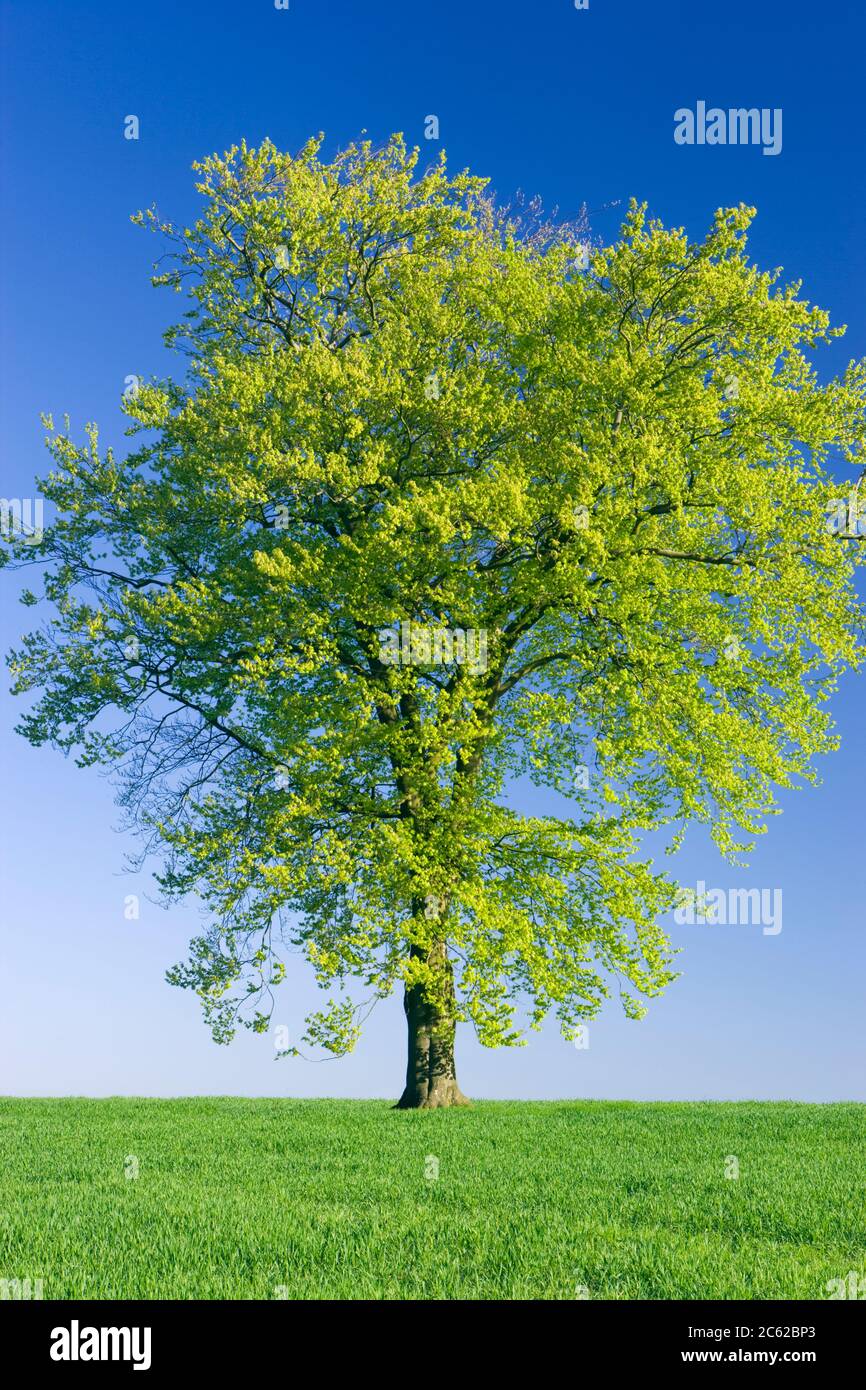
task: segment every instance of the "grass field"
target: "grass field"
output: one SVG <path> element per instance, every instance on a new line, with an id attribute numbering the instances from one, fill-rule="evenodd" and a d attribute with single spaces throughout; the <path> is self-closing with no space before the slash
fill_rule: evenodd
<path id="1" fill-rule="evenodd" d="M 44 1298 L 527 1298 L 536 1299 L 827 1298 L 826 1281 L 866 1267 L 866 1106 L 775 1103 L 689 1104 L 486 1102 L 465 1111 L 393 1112 L 385 1102 L 216 1099 L 186 1100 L 0 1100 L 0 1279 L 42 1279 Z M 739 1178 L 725 1177 L 732 1155 L 739 1162 Z"/>

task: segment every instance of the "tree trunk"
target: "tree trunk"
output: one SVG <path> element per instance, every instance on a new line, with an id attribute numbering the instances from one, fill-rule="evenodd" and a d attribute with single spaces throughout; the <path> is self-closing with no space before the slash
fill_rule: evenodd
<path id="1" fill-rule="evenodd" d="M 430 1109 L 470 1105 L 457 1084 L 454 1057 L 456 1024 L 452 1010 L 433 1004 L 425 998 L 421 985 L 405 990 L 404 1003 L 408 1029 L 408 1057 L 405 1089 L 395 1108 L 405 1109 L 420 1108 Z M 449 996 L 453 991 L 452 968 L 443 950 L 443 970 L 447 975 Z"/>

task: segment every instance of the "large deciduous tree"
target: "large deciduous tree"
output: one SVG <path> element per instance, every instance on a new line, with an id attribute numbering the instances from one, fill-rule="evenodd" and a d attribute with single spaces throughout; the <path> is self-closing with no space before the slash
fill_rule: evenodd
<path id="1" fill-rule="evenodd" d="M 263 1032 L 291 950 L 304 952 L 330 999 L 307 1023 L 306 1039 L 341 1053 L 353 1045 L 365 1005 L 402 988 L 409 1033 L 403 1108 L 461 1104 L 454 1063 L 455 1024 L 468 1019 L 485 1045 L 511 1044 L 552 1010 L 569 1037 L 616 986 L 633 1017 L 672 979 L 672 949 L 660 924 L 677 886 L 646 857 L 644 832 L 702 821 L 732 856 L 764 826 L 777 789 L 814 776 L 814 757 L 835 744 L 826 700 L 842 668 L 858 662 L 854 551 L 827 527 L 832 462 L 858 462 L 866 389 L 863 365 L 822 386 L 804 353 L 833 334 L 826 315 L 749 263 L 744 242 L 751 209 L 722 210 L 699 245 L 631 207 L 616 245 L 590 250 L 572 228 L 514 221 L 469 173 L 450 178 L 443 160 L 423 173 L 397 137 L 377 151 L 364 141 L 325 163 L 316 139 L 294 157 L 244 145 L 199 164 L 202 217 L 185 230 L 141 214 L 172 244 L 156 281 L 188 296 L 188 310 L 167 338 L 189 355 L 184 380 L 147 383 L 124 403 L 136 443 L 124 459 L 47 422 L 54 469 L 40 485 L 54 512 L 41 540 L 9 548 L 7 559 L 40 569 L 51 617 L 11 658 L 17 692 L 40 692 L 19 725 L 25 736 L 117 769 L 121 802 L 163 857 L 158 879 L 167 896 L 198 893 L 208 925 L 169 980 L 196 991 L 219 1042 L 241 1023 Z M 522 815 L 505 785 L 519 776 L 561 794 L 561 813 Z"/>

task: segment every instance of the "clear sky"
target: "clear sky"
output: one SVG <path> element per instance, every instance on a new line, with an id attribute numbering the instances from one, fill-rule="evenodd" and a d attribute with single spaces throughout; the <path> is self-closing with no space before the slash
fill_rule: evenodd
<path id="1" fill-rule="evenodd" d="M 597 236 L 614 237 L 622 203 L 635 194 L 667 222 L 702 237 L 716 206 L 746 202 L 758 208 L 751 253 L 765 267 L 779 266 L 850 331 L 817 358 L 822 377 L 866 353 L 866 195 L 863 100 L 866 27 L 861 0 L 728 0 L 719 6 L 676 0 L 594 0 L 579 12 L 571 0 L 292 0 L 286 12 L 267 0 L 1 0 L 0 123 L 4 255 L 0 269 L 1 494 L 30 497 L 34 475 L 47 468 L 39 412 L 99 422 L 104 443 L 124 444 L 119 403 L 127 376 L 183 370 L 160 344 L 177 304 L 148 284 L 156 241 L 129 223 L 130 212 L 153 203 L 180 222 L 195 212 L 191 161 L 237 142 L 268 137 L 291 152 L 320 129 L 331 153 L 365 129 L 376 142 L 398 130 L 423 147 L 426 116 L 436 115 L 451 163 L 487 175 L 503 199 L 520 188 L 569 214 L 587 203 Z M 398 999 L 380 1006 L 352 1058 L 319 1064 L 274 1059 L 273 1039 L 245 1034 L 228 1049 L 213 1045 L 193 999 L 162 979 L 200 925 L 195 908 L 166 912 L 148 900 L 148 873 L 124 877 L 125 840 L 107 782 L 47 749 L 33 750 L 11 731 L 17 713 L 4 672 L 0 686 L 0 770 L 3 792 L 0 915 L 0 1092 L 8 1094 L 175 1094 L 398 1095 L 403 1082 L 403 1015 Z M 639 1024 L 624 1020 L 615 1001 L 590 1027 L 588 1049 L 564 1043 L 552 1025 L 518 1051 L 486 1052 L 462 1029 L 457 1065 L 464 1092 L 491 1097 L 866 1099 L 863 679 L 851 678 L 834 706 L 844 749 L 823 764 L 824 785 L 788 796 L 746 871 L 726 867 L 703 835 L 692 835 L 676 863 L 683 883 L 782 890 L 783 930 L 772 936 L 757 926 L 673 926 L 682 976 Z M 783 110 L 782 151 L 674 143 L 674 111 L 698 104 Z M 274 1019 L 295 1037 L 315 991 L 303 973 L 282 986 Z M 34 616 L 15 602 L 18 579 L 0 582 L 0 647 L 6 652 Z M 142 897 L 139 920 L 125 920 L 129 894 Z M 123 138 L 128 115 L 140 118 L 139 140 Z M 536 794 L 517 787 L 512 796 L 535 808 Z"/>

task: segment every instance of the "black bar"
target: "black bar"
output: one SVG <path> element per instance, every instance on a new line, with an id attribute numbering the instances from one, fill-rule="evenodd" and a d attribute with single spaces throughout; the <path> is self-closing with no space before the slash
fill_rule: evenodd
<path id="1" fill-rule="evenodd" d="M 414 1356 L 412 1344 L 404 1346 L 393 1312 L 403 1305 L 371 1302 L 285 1301 L 220 1302 L 95 1301 L 91 1302 L 0 1302 L 0 1328 L 5 1362 L 59 1378 L 112 1374 L 162 1377 L 165 1373 L 215 1371 L 223 1378 L 236 1371 L 257 1379 L 270 1372 L 294 1380 L 311 1361 L 330 1375 L 342 1357 L 359 1371 L 373 1362 L 385 1372 L 394 1351 Z M 543 1363 L 551 1357 L 573 1363 L 574 1376 L 601 1362 L 606 1371 L 693 1369 L 700 1375 L 707 1364 L 761 1366 L 769 1371 L 792 1364 L 808 1366 L 823 1376 L 859 1363 L 866 1325 L 860 1309 L 848 1305 L 866 1297 L 858 1290 L 831 1301 L 726 1302 L 576 1301 L 511 1304 L 455 1302 L 449 1305 L 449 1332 L 469 1354 L 496 1360 L 513 1354 L 522 1357 L 531 1349 L 537 1330 L 554 1338 L 535 1347 Z M 80 1359 L 54 1360 L 51 1349 L 71 1355 L 75 1349 Z M 83 1359 L 93 1346 L 107 1359 Z M 441 1313 L 443 1305 L 430 1303 L 431 1316 Z M 111 1359 L 115 1350 L 127 1360 Z"/>

